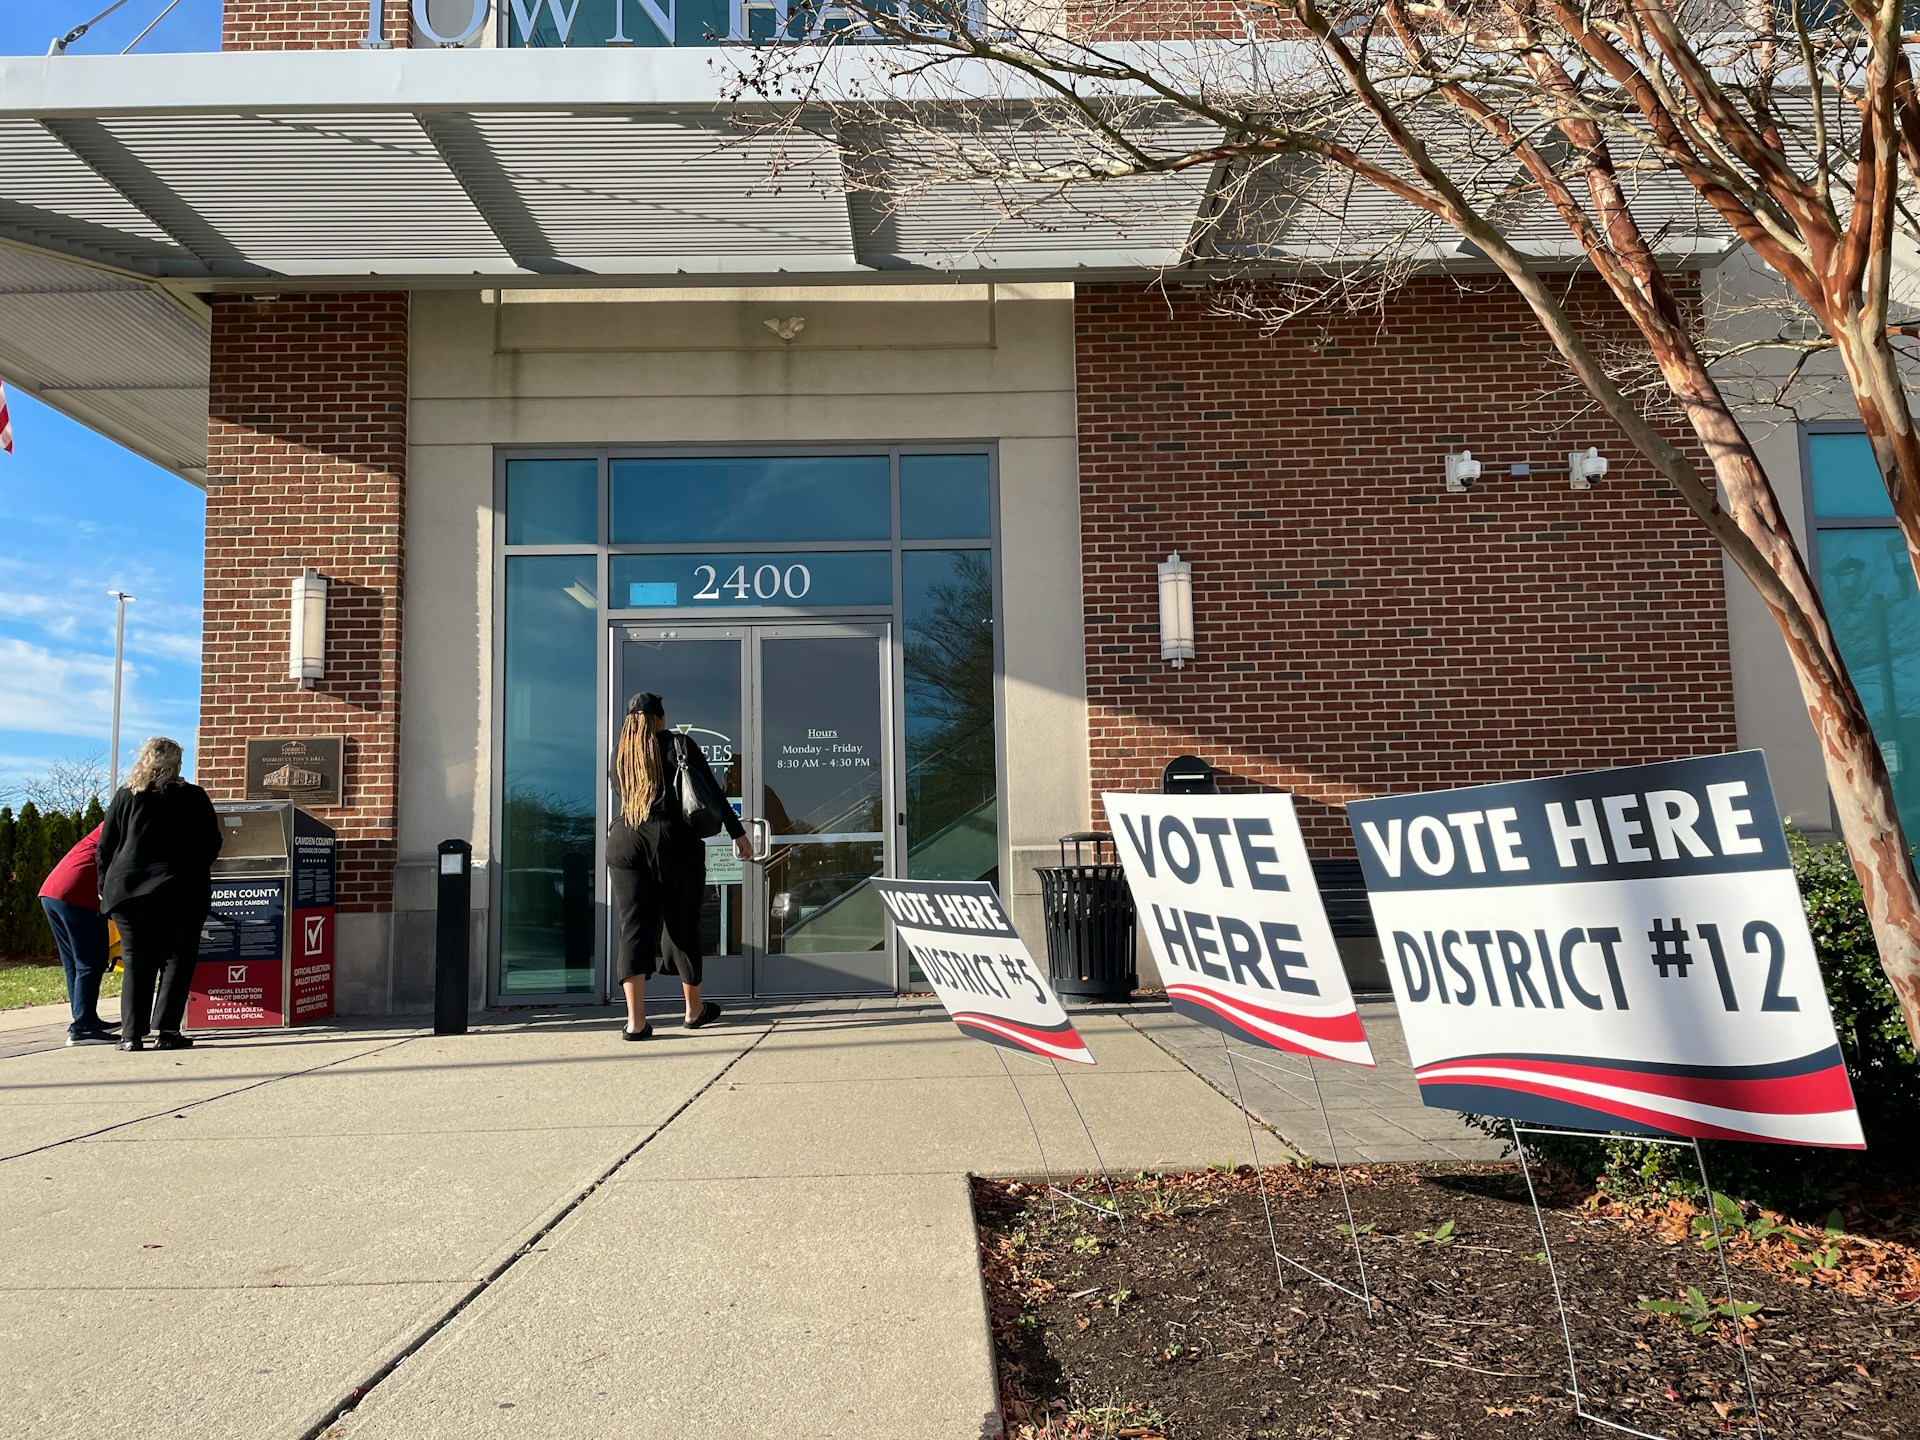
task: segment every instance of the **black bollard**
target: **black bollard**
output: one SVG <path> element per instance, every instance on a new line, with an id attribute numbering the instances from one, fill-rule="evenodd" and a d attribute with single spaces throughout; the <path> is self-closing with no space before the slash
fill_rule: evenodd
<path id="1" fill-rule="evenodd" d="M 439 864 L 435 974 L 434 1033 L 439 1034 L 461 1034 L 468 1029 L 471 845 L 464 840 L 445 840 L 438 846 Z"/>

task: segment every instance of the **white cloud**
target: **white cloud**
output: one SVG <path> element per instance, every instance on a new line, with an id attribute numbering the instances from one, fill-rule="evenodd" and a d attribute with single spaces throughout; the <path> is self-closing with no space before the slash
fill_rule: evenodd
<path id="1" fill-rule="evenodd" d="M 111 729 L 112 656 L 56 652 L 15 637 L 0 636 L 0 707 L 0 732 L 10 731 L 104 739 Z M 141 697 L 141 667 L 128 663 L 123 672 L 122 734 L 166 726 L 169 710 L 177 721 L 185 712 L 174 706 L 151 706 Z"/>
<path id="2" fill-rule="evenodd" d="M 99 579 L 82 579 L 72 575 L 70 566 L 0 556 L 0 623 L 0 633 L 51 640 L 96 655 L 112 653 L 116 606 Z M 168 593 L 159 576 L 144 566 L 125 567 L 115 583 L 137 596 L 144 588 L 151 599 L 130 601 L 127 610 L 126 651 L 129 659 L 141 657 L 197 667 L 201 658 L 201 609 L 197 603 L 168 601 L 157 597 Z"/>

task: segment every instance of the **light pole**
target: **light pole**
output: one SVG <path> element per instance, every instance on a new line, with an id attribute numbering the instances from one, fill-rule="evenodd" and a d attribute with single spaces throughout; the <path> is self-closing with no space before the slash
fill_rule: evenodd
<path id="1" fill-rule="evenodd" d="M 111 735 L 109 800 L 117 792 L 120 757 L 120 728 L 125 609 L 127 603 L 136 598 L 122 591 L 110 590 L 108 594 L 116 599 L 116 637 L 114 663 Z"/>

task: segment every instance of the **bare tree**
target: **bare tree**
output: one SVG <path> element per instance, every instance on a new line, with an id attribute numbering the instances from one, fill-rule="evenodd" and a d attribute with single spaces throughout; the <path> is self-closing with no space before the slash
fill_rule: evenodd
<path id="1" fill-rule="evenodd" d="M 988 10 L 992 0 L 837 0 L 778 9 L 788 37 L 818 42 L 756 49 L 738 71 L 738 94 L 770 101 L 780 128 L 830 132 L 882 224 L 930 198 L 965 191 L 996 203 L 982 234 L 1125 212 L 1138 227 L 1155 196 L 1178 206 L 1183 178 L 1205 192 L 1179 268 L 1222 286 L 1222 304 L 1278 326 L 1329 302 L 1376 306 L 1423 269 L 1477 263 L 1500 274 L 1524 301 L 1580 388 L 1672 486 L 1759 593 L 1785 638 L 1886 969 L 1911 1033 L 1920 1038 L 1920 890 L 1883 759 L 1806 561 L 1722 378 L 1742 364 L 1789 407 L 1795 385 L 1821 369 L 1853 402 L 1878 462 L 1911 563 L 1920 571 L 1920 442 L 1902 368 L 1920 328 L 1898 302 L 1897 269 L 1920 241 L 1913 182 L 1920 159 L 1920 105 L 1896 0 L 1233 0 L 1198 20 L 1182 7 L 1086 0 Z M 1758 308 L 1771 316 L 1716 348 L 1693 297 L 1703 257 L 1743 244 L 1772 276 Z M 1574 274 L 1599 283 L 1605 315 L 1574 303 Z M 871 38 L 911 43 L 862 51 Z M 1637 343 L 1616 344 L 1623 320 Z"/>
<path id="2" fill-rule="evenodd" d="M 106 802 L 109 777 L 105 751 L 92 751 L 78 756 L 52 761 L 41 772 L 14 783 L 0 782 L 0 797 L 19 802 L 31 802 L 43 813 L 83 814 L 91 801 Z"/>

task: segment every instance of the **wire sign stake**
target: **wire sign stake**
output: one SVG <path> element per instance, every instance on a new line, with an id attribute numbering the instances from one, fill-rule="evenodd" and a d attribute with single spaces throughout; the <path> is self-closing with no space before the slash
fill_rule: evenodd
<path id="1" fill-rule="evenodd" d="M 874 879 L 870 882 L 888 911 L 900 937 L 945 1006 L 955 1025 L 965 1034 L 992 1045 L 1033 1135 L 1050 1198 L 1057 1197 L 1124 1224 L 1116 1191 L 1091 1130 L 1057 1062 L 1092 1065 L 1096 1062 L 1015 930 L 992 884 L 974 881 L 935 882 Z M 1110 1208 L 1091 1203 L 1055 1181 L 1033 1113 L 1003 1054 L 1007 1049 L 1052 1069 L 1082 1129 L 1107 1188 Z"/>
<path id="2" fill-rule="evenodd" d="M 1572 1330 L 1571 1317 L 1545 1218 L 1527 1157 L 1523 1136 L 1554 1136 L 1598 1140 L 1617 1138 L 1595 1132 L 1527 1127 L 1508 1122 L 1534 1211 L 1562 1330 L 1575 1416 L 1594 1424 L 1647 1440 L 1672 1440 L 1665 1435 L 1633 1427 L 1590 1411 L 1581 1385 Z M 1734 1342 L 1748 1399 L 1752 1435 L 1765 1437 L 1746 1339 L 1741 1330 L 1725 1248 L 1704 1160 L 1697 1140 L 1636 1136 L 1638 1143 L 1692 1151 L 1701 1180 L 1734 1333 Z"/>
<path id="3" fill-rule="evenodd" d="M 1289 1265 L 1373 1310 L 1365 1263 L 1330 1117 L 1314 1066 L 1324 1059 L 1370 1067 L 1375 1065 L 1304 845 L 1292 797 L 1285 794 L 1164 796 L 1108 793 L 1102 802 L 1123 843 L 1117 847 L 1174 1010 L 1219 1032 L 1247 1129 L 1280 1284 Z M 1233 1040 L 1252 1050 L 1239 1058 L 1280 1070 L 1265 1057 L 1276 1051 L 1304 1058 L 1326 1131 L 1358 1264 L 1358 1291 L 1287 1254 L 1280 1247 L 1273 1208 L 1237 1063 Z"/>
<path id="4" fill-rule="evenodd" d="M 1591 1413 L 1582 1390 L 1564 1289 L 1527 1158 L 1524 1136 L 1610 1132 L 1694 1151 L 1716 1236 L 1719 1225 L 1698 1141 L 1704 1137 L 1860 1149 L 1864 1141 L 1763 755 L 1747 752 L 1350 803 L 1348 813 L 1416 1078 L 1426 1105 L 1509 1119 L 1529 1186 L 1562 1321 L 1576 1414 L 1608 1428 L 1651 1435 Z M 1739 1355 L 1758 1434 L 1757 1395 L 1744 1343 Z M 1721 1274 L 1732 1307 L 1731 1274 L 1721 1246 Z"/>
<path id="5" fill-rule="evenodd" d="M 1351 1203 L 1332 1125 L 1310 1056 L 1306 1061 L 1315 1089 L 1329 1141 L 1331 1156 L 1354 1249 L 1360 1287 L 1359 1291 L 1281 1251 L 1266 1182 L 1265 1169 L 1260 1162 L 1251 1110 L 1246 1103 L 1233 1049 L 1224 1030 L 1222 1040 L 1235 1090 L 1235 1096 L 1246 1121 L 1249 1144 L 1259 1185 L 1280 1287 L 1286 1289 L 1285 1265 L 1289 1265 L 1332 1289 L 1360 1302 L 1371 1319 L 1373 1310 L 1359 1230 L 1355 1224 Z M 1297 1077 L 1297 1073 L 1247 1053 L 1240 1057 L 1249 1063 Z"/>

